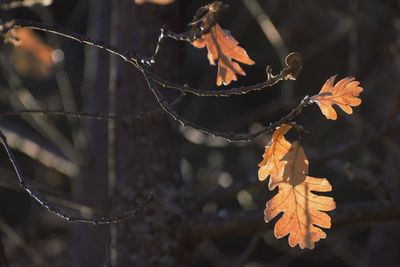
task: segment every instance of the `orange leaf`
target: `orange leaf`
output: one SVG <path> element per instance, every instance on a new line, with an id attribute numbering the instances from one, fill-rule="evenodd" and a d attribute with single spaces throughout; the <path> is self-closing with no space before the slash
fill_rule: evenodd
<path id="1" fill-rule="evenodd" d="M 275 138 L 264 155 L 268 156 L 268 152 L 273 154 L 269 158 L 273 160 L 276 154 L 269 151 L 282 151 L 274 164 L 275 172 L 278 176 L 273 178 L 279 183 L 273 185 L 272 189 L 278 185 L 279 191 L 271 200 L 267 202 L 265 212 L 265 221 L 268 222 L 279 214 L 283 212 L 283 216 L 277 222 L 274 229 L 275 236 L 279 239 L 289 234 L 289 244 L 292 248 L 298 244 L 302 249 L 306 247 L 312 249 L 317 241 L 326 237 L 325 231 L 318 227 L 326 228 L 330 228 L 331 224 L 331 219 L 324 211 L 330 211 L 336 208 L 334 200 L 329 197 L 315 195 L 310 191 L 327 192 L 331 191 L 331 186 L 326 179 L 316 178 L 307 175 L 308 169 L 308 161 L 303 149 L 298 142 L 293 142 L 287 150 L 287 141 L 284 139 L 284 149 L 278 150 L 277 148 L 270 150 L 274 143 L 278 144 L 282 143 L 282 139 L 287 130 L 281 127 L 274 132 Z"/>
<path id="2" fill-rule="evenodd" d="M 288 152 L 282 159 L 284 163 L 283 181 L 287 181 L 293 185 L 301 184 L 306 178 L 306 174 L 308 173 L 308 161 L 305 154 L 303 149 L 296 140 L 290 147 L 290 149 Z"/>
<path id="3" fill-rule="evenodd" d="M 208 58 L 211 65 L 215 65 L 215 62 L 218 61 L 218 71 L 216 84 L 219 86 L 223 84 L 228 85 L 233 81 L 237 80 L 236 74 L 245 76 L 246 74 L 237 62 L 249 65 L 253 65 L 254 61 L 250 59 L 247 53 L 243 48 L 239 46 L 237 41 L 232 36 L 229 31 L 224 30 L 217 24 L 211 28 L 209 33 L 206 34 L 192 43 L 194 47 L 201 48 L 207 47 L 208 51 Z M 203 27 L 207 27 L 207 16 L 203 21 Z"/>
<path id="4" fill-rule="evenodd" d="M 268 186 L 271 191 L 277 186 L 277 184 L 283 181 L 283 174 L 285 167 L 286 163 L 282 159 L 289 151 L 291 144 L 285 139 L 284 135 L 290 130 L 291 126 L 286 124 L 284 124 L 277 128 L 273 134 L 270 142 L 265 148 L 265 152 L 263 155 L 263 159 L 258 165 L 260 168 L 258 172 L 258 176 L 260 181 L 265 180 L 269 175 L 270 177 Z"/>
<path id="5" fill-rule="evenodd" d="M 335 75 L 328 79 L 322 88 L 319 94 L 312 97 L 311 98 L 312 101 L 316 102 L 327 119 L 336 120 L 338 115 L 332 106 L 335 105 L 339 106 L 342 110 L 348 114 L 352 114 L 353 111 L 351 107 L 357 106 L 361 104 L 361 99 L 358 98 L 359 94 L 363 91 L 363 87 L 359 87 L 360 82 L 356 81 L 354 77 L 347 77 L 341 80 L 334 85 Z"/>
<path id="6" fill-rule="evenodd" d="M 295 185 L 288 183 L 283 183 L 279 184 L 279 193 L 267 202 L 265 212 L 265 221 L 268 222 L 283 211 L 283 215 L 277 222 L 274 229 L 274 233 L 277 238 L 281 238 L 289 234 L 289 245 L 293 247 L 299 244 L 300 248 L 314 248 L 314 244 L 321 239 L 326 238 L 326 233 L 319 227 L 326 228 L 330 228 L 331 224 L 331 219 L 324 211 L 329 211 L 334 210 L 336 206 L 334 200 L 329 197 L 315 195 L 310 191 L 323 192 L 327 192 L 331 191 L 331 186 L 326 179 L 317 178 L 306 176 L 306 178 L 302 183 Z"/>
<path id="7" fill-rule="evenodd" d="M 53 64 L 53 60 L 52 57 L 53 49 L 41 40 L 32 30 L 24 28 L 19 29 L 15 29 L 15 34 L 20 41 L 18 48 L 26 51 L 34 55 L 40 62 L 50 68 Z"/>

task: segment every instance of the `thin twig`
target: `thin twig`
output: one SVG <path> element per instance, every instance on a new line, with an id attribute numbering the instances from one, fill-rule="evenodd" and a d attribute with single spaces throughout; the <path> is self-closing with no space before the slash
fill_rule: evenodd
<path id="1" fill-rule="evenodd" d="M 181 85 L 165 80 L 158 75 L 148 69 L 147 61 L 140 55 L 138 53 L 123 51 L 111 45 L 106 44 L 102 41 L 91 38 L 62 28 L 58 26 L 45 24 L 38 22 L 17 19 L 0 25 L 0 30 L 5 34 L 15 28 L 29 28 L 37 30 L 62 36 L 80 43 L 96 47 L 104 50 L 121 58 L 128 63 L 132 64 L 137 69 L 152 80 L 165 88 L 169 88 L 193 94 L 199 96 L 227 97 L 229 96 L 246 94 L 250 92 L 262 90 L 267 87 L 270 87 L 282 80 L 295 80 L 301 68 L 301 62 L 297 65 L 289 65 L 285 68 L 277 75 L 273 75 L 270 67 L 268 66 L 266 70 L 267 80 L 258 84 L 223 90 L 207 90 L 196 88 L 192 88 L 185 85 Z M 175 36 L 172 32 L 169 32 L 168 37 Z M 294 53 L 290 55 L 298 55 L 298 53 Z"/>
<path id="2" fill-rule="evenodd" d="M 217 23 L 220 16 L 222 12 L 228 8 L 228 5 L 224 5 L 221 1 L 214 1 L 213 3 L 200 7 L 196 12 L 194 17 L 191 23 L 189 25 L 193 27 L 186 32 L 180 33 L 175 33 L 169 30 L 165 27 L 161 28 L 156 47 L 155 51 L 149 60 L 144 58 L 141 61 L 141 63 L 150 65 L 154 64 L 161 48 L 162 42 L 165 38 L 170 38 L 177 41 L 185 41 L 191 43 L 200 38 L 204 35 L 209 33 L 212 27 Z M 204 25 L 203 20 L 207 20 L 207 25 Z"/>
<path id="3" fill-rule="evenodd" d="M 48 25 L 43 23 L 26 20 L 15 19 L 11 21 L 4 23 L 0 26 L 0 30 L 4 34 L 15 28 L 29 28 L 40 31 L 55 34 L 75 41 L 84 44 L 96 47 L 104 50 L 123 59 L 125 61 L 133 65 L 137 68 L 140 69 L 137 63 L 139 58 L 133 56 L 135 53 L 123 51 L 111 45 L 103 43 L 103 41 L 94 39 L 77 33 L 72 31 L 67 30 L 55 25 Z"/>
<path id="4" fill-rule="evenodd" d="M 391 131 L 400 127 L 400 114 L 398 114 L 395 119 L 391 122 L 385 123 L 375 131 L 366 134 L 361 138 L 356 139 L 348 137 L 349 141 L 340 144 L 332 145 L 332 148 L 327 150 L 316 153 L 311 154 L 309 158 L 310 162 L 313 162 L 313 164 L 322 164 L 330 160 L 339 156 L 348 151 L 361 146 L 369 143 L 387 134 Z M 241 190 L 263 185 L 257 178 L 256 179 L 238 182 L 227 188 L 218 188 L 210 191 L 206 194 L 198 199 L 193 206 L 195 208 L 200 208 L 204 205 L 209 202 L 220 202 L 237 194 Z"/>
<path id="5" fill-rule="evenodd" d="M 186 85 L 180 85 L 166 80 L 160 77 L 156 74 L 148 70 L 144 70 L 144 74 L 164 88 L 168 88 L 173 89 L 192 94 L 197 96 L 206 97 L 227 97 L 237 95 L 243 95 L 255 91 L 260 91 L 268 87 L 271 87 L 276 84 L 280 81 L 287 80 L 295 80 L 295 76 L 294 74 L 298 69 L 290 66 L 283 69 L 279 74 L 273 75 L 270 67 L 268 66 L 266 71 L 267 73 L 267 77 L 266 81 L 253 85 L 237 87 L 226 89 L 207 90 L 205 89 L 193 88 Z"/>
<path id="6" fill-rule="evenodd" d="M 0 117 L 15 116 L 27 114 L 34 114 L 56 116 L 64 116 L 77 118 L 81 119 L 112 120 L 122 120 L 130 118 L 141 119 L 148 119 L 146 118 L 162 115 L 165 113 L 163 109 L 156 109 L 156 110 L 140 112 L 132 114 L 123 114 L 119 115 L 113 114 L 95 113 L 85 112 L 78 112 L 59 110 L 39 110 L 33 109 L 31 110 L 24 110 L 4 111 L 0 111 Z M 175 99 L 170 105 L 173 106 L 177 104 L 182 101 L 185 94 L 183 93 Z"/>
<path id="7" fill-rule="evenodd" d="M 248 142 L 252 141 L 261 135 L 265 133 L 274 131 L 279 126 L 286 123 L 290 123 L 301 113 L 303 109 L 311 104 L 311 98 L 308 96 L 304 97 L 300 104 L 284 117 L 277 121 L 261 128 L 261 129 L 256 132 L 252 133 L 248 132 L 246 133 L 224 132 L 218 132 L 196 124 L 184 118 L 177 113 L 168 103 L 163 97 L 160 91 L 155 83 L 151 81 L 145 76 L 148 83 L 149 88 L 155 96 L 159 104 L 164 110 L 167 113 L 177 121 L 181 123 L 185 127 L 191 127 L 214 137 L 220 137 L 225 139 L 231 142 Z"/>
<path id="8" fill-rule="evenodd" d="M 21 152 L 29 157 L 34 160 L 39 162 L 45 166 L 49 168 L 53 169 L 62 174 L 70 178 L 76 177 L 79 172 L 77 165 L 61 153 L 51 143 L 45 142 L 41 139 L 34 138 L 34 136 L 30 134 L 26 131 L 13 127 L 12 127 L 5 123 L 0 123 L 0 128 L 7 137 L 7 140 L 10 147 Z"/>
<path id="9" fill-rule="evenodd" d="M 0 130 L 0 138 L 3 146 L 7 153 L 9 160 L 13 167 L 19 181 L 21 188 L 25 191 L 40 204 L 43 208 L 67 221 L 72 222 L 87 223 L 96 225 L 100 224 L 104 224 L 117 223 L 127 219 L 137 214 L 156 197 L 152 191 L 145 200 L 137 204 L 135 208 L 129 210 L 106 216 L 102 216 L 94 218 L 85 218 L 81 216 L 75 216 L 67 213 L 52 203 L 48 201 L 41 195 L 33 189 L 29 182 L 26 180 L 12 151 L 7 142 L 6 138 Z"/>

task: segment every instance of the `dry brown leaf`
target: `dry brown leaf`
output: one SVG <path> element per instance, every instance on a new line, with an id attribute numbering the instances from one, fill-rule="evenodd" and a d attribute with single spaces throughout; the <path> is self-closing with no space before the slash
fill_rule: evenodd
<path id="1" fill-rule="evenodd" d="M 359 87 L 360 82 L 356 81 L 354 77 L 347 77 L 334 84 L 335 79 L 336 75 L 328 79 L 322 88 L 319 94 L 312 97 L 311 98 L 312 101 L 316 102 L 327 119 L 336 120 L 337 118 L 337 114 L 332 105 L 338 105 L 342 110 L 348 114 L 352 114 L 353 111 L 351 107 L 357 106 L 361 104 L 361 99 L 358 98 L 359 94 L 363 91 L 363 87 Z"/>
<path id="2" fill-rule="evenodd" d="M 216 84 L 219 86 L 223 84 L 228 86 L 233 81 L 237 80 L 236 73 L 245 77 L 246 74 L 237 62 L 243 63 L 249 65 L 253 65 L 255 62 L 249 58 L 246 50 L 239 46 L 237 41 L 232 36 L 229 31 L 224 30 L 217 24 L 210 29 L 210 32 L 192 43 L 196 48 L 201 48 L 207 47 L 208 53 L 208 58 L 211 65 L 215 65 L 215 62 L 218 61 L 218 70 Z M 206 27 L 207 21 L 203 21 L 203 27 Z"/>
<path id="3" fill-rule="evenodd" d="M 326 237 L 326 233 L 319 227 L 326 228 L 330 228 L 331 224 L 331 218 L 324 211 L 329 211 L 334 210 L 336 206 L 334 200 L 329 197 L 315 195 L 310 191 L 323 192 L 327 192 L 331 191 L 331 184 L 325 179 L 306 176 L 306 178 L 302 183 L 295 185 L 288 183 L 283 183 L 279 184 L 279 193 L 267 202 L 264 214 L 267 223 L 280 213 L 285 213 L 277 222 L 274 229 L 274 233 L 277 238 L 281 238 L 289 234 L 289 244 L 292 248 L 298 244 L 302 248 L 308 248 L 313 249 L 316 242 Z"/>
<path id="4" fill-rule="evenodd" d="M 291 144 L 285 139 L 284 135 L 290 130 L 291 126 L 287 124 L 283 124 L 275 130 L 269 143 L 265 148 L 265 151 L 263 155 L 263 160 L 258 164 L 259 168 L 258 175 L 260 181 L 264 181 L 269 175 L 270 177 L 268 186 L 271 191 L 276 187 L 278 183 L 283 182 L 283 173 L 285 168 L 286 162 L 282 161 L 282 160 L 289 151 L 291 146 Z"/>
<path id="5" fill-rule="evenodd" d="M 325 231 L 318 227 L 326 228 L 330 228 L 331 224 L 331 219 L 324 211 L 330 211 L 336 208 L 334 200 L 329 197 L 315 195 L 310 191 L 327 192 L 331 191 L 331 186 L 326 179 L 318 178 L 307 176 L 308 168 L 308 161 L 303 149 L 298 142 L 294 142 L 277 165 L 284 170 L 275 171 L 281 175 L 278 185 L 279 191 L 271 200 L 267 202 L 265 212 L 265 219 L 267 223 L 282 212 L 284 213 L 275 226 L 274 231 L 276 238 L 281 238 L 289 234 L 289 244 L 292 248 L 298 244 L 302 248 L 314 248 L 315 242 L 326 237 Z"/>

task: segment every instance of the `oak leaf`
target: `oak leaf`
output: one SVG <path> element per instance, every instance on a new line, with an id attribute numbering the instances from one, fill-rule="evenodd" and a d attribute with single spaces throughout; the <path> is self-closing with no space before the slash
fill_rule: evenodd
<path id="1" fill-rule="evenodd" d="M 274 233 L 277 238 L 281 238 L 289 234 L 289 244 L 292 248 L 298 244 L 302 248 L 308 248 L 313 249 L 316 241 L 326 238 L 326 233 L 319 227 L 326 228 L 331 228 L 331 219 L 324 211 L 329 211 L 334 210 L 336 206 L 334 200 L 329 197 L 315 195 L 310 191 L 323 192 L 327 192 L 331 191 L 331 184 L 325 179 L 306 176 L 306 178 L 302 183 L 295 185 L 288 183 L 279 184 L 279 192 L 271 200 L 267 202 L 265 212 L 265 221 L 268 222 L 283 211 L 283 216 L 277 222 L 274 229 Z"/>
<path id="2" fill-rule="evenodd" d="M 24 75 L 30 75 L 34 76 L 38 78 L 42 78 L 47 77 L 50 73 L 54 65 L 54 61 L 53 56 L 54 49 L 44 42 L 33 30 L 25 28 L 21 28 L 19 29 L 14 29 L 13 33 L 18 40 L 19 40 L 14 50 L 12 55 L 15 68 L 19 74 Z"/>
<path id="3" fill-rule="evenodd" d="M 209 33 L 192 42 L 193 46 L 200 48 L 207 47 L 208 53 L 208 58 L 211 65 L 215 65 L 215 62 L 218 61 L 218 68 L 216 84 L 219 86 L 223 84 L 228 85 L 233 81 L 237 81 L 237 74 L 245 76 L 246 74 L 237 62 L 249 65 L 253 65 L 255 62 L 251 60 L 246 51 L 246 50 L 239 46 L 237 41 L 232 36 L 230 32 L 221 28 L 218 23 L 210 29 Z M 202 27 L 207 27 L 207 19 L 203 23 Z"/>
<path id="4" fill-rule="evenodd" d="M 327 119 L 336 120 L 337 118 L 337 114 L 332 105 L 338 105 L 342 110 L 348 114 L 352 114 L 353 111 L 352 108 L 361 104 L 361 99 L 358 98 L 359 94 L 363 91 L 363 88 L 359 86 L 360 82 L 356 81 L 354 77 L 347 77 L 334 84 L 335 79 L 336 75 L 328 79 L 321 89 L 320 93 L 311 97 L 311 101 L 316 102 Z"/>
<path id="5" fill-rule="evenodd" d="M 303 149 L 298 142 L 294 142 L 281 158 L 277 165 L 280 169 L 277 173 L 281 175 L 279 183 L 277 183 L 279 189 L 277 194 L 271 200 L 267 202 L 265 212 L 265 220 L 267 223 L 283 211 L 283 215 L 278 221 L 275 226 L 274 231 L 275 236 L 279 239 L 289 234 L 289 244 L 292 248 L 298 244 L 302 248 L 314 248 L 315 242 L 326 237 L 325 231 L 318 227 L 326 228 L 330 228 L 331 224 L 331 218 L 323 211 L 330 211 L 336 208 L 334 200 L 329 197 L 315 195 L 310 191 L 327 192 L 331 191 L 331 186 L 326 179 L 312 177 L 307 175 L 308 171 L 308 161 Z M 279 128 L 275 132 L 276 136 L 275 141 L 279 140 L 278 133 L 283 136 L 288 130 Z"/>
<path id="6" fill-rule="evenodd" d="M 283 124 L 275 130 L 269 143 L 265 148 L 265 151 L 263 155 L 263 160 L 258 164 L 259 168 L 258 175 L 260 181 L 264 181 L 269 175 L 270 177 L 268 186 L 271 191 L 276 187 L 278 183 L 283 182 L 283 174 L 285 167 L 286 163 L 282 160 L 287 153 L 289 152 L 291 145 L 285 138 L 284 136 L 291 128 L 291 126 L 287 124 Z"/>

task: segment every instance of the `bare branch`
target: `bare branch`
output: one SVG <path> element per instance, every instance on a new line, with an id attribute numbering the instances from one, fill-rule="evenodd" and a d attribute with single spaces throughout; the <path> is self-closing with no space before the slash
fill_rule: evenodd
<path id="1" fill-rule="evenodd" d="M 214 1 L 213 3 L 200 7 L 196 12 L 194 17 L 191 23 L 189 25 L 193 27 L 186 32 L 180 33 L 175 33 L 171 31 L 164 27 L 161 28 L 160 33 L 155 51 L 150 59 L 142 59 L 141 63 L 150 65 L 154 64 L 161 48 L 162 41 L 166 38 L 170 38 L 177 41 L 181 41 L 192 42 L 200 38 L 204 35 L 210 32 L 211 28 L 216 24 L 221 14 L 221 12 L 227 9 L 229 5 L 225 5 L 220 1 Z M 201 21 L 206 17 L 209 23 L 206 27 L 201 27 Z"/>
<path id="2" fill-rule="evenodd" d="M 24 110 L 4 111 L 0 111 L 0 117 L 15 116 L 26 114 L 34 114 L 56 116 L 63 116 L 72 117 L 80 119 L 113 120 L 120 120 L 132 118 L 137 119 L 146 119 L 150 117 L 159 116 L 163 115 L 165 113 L 163 109 L 160 108 L 155 110 L 149 111 L 140 112 L 132 114 L 123 114 L 119 115 L 111 114 L 96 113 L 82 112 L 77 112 L 58 110 Z M 182 93 L 169 105 L 173 106 L 181 102 L 186 94 Z"/>
<path id="3" fill-rule="evenodd" d="M 107 216 L 102 216 L 94 218 L 87 218 L 80 216 L 75 216 L 67 213 L 59 208 L 59 207 L 48 201 L 41 195 L 33 189 L 29 182 L 26 180 L 12 151 L 7 142 L 6 138 L 0 130 L 0 138 L 3 146 L 7 153 L 9 159 L 14 169 L 20 184 L 20 187 L 39 203 L 39 204 L 50 212 L 70 222 L 74 222 L 94 224 L 94 225 L 103 224 L 117 223 L 127 219 L 137 214 L 148 204 L 155 198 L 155 194 L 151 192 L 143 202 L 138 203 L 136 207 L 130 210 L 121 212 Z"/>
<path id="4" fill-rule="evenodd" d="M 184 127 L 191 127 L 196 129 L 209 135 L 216 137 L 220 137 L 225 139 L 231 142 L 248 142 L 252 141 L 261 135 L 265 133 L 274 131 L 279 126 L 286 123 L 290 123 L 301 113 L 304 108 L 308 106 L 312 103 L 310 97 L 306 96 L 299 104 L 298 106 L 285 116 L 281 118 L 281 119 L 262 128 L 256 132 L 252 133 L 218 132 L 196 124 L 180 116 L 168 103 L 164 98 L 154 82 L 149 80 L 145 75 L 149 88 L 153 93 L 156 97 L 159 104 L 164 110 L 167 113 L 177 121 L 181 123 Z"/>
<path id="5" fill-rule="evenodd" d="M 268 87 L 271 87 L 276 84 L 280 81 L 285 80 L 295 80 L 297 77 L 299 71 L 298 67 L 288 66 L 284 68 L 281 72 L 275 75 L 272 74 L 272 69 L 268 66 L 266 70 L 267 76 L 266 81 L 254 85 L 246 86 L 236 87 L 228 89 L 213 90 L 199 89 L 190 87 L 186 85 L 181 85 L 174 83 L 168 81 L 163 79 L 156 74 L 148 70 L 145 70 L 144 74 L 164 88 L 168 88 L 173 89 L 203 97 L 227 97 L 235 95 L 241 95 L 246 94 L 250 92 L 256 91 L 260 91 Z"/>
<path id="6" fill-rule="evenodd" d="M 0 31 L 4 34 L 15 28 L 29 28 L 40 31 L 55 34 L 75 41 L 84 44 L 96 47 L 102 49 L 111 54 L 113 54 L 121 58 L 125 61 L 133 65 L 137 68 L 140 69 L 137 63 L 138 58 L 132 55 L 135 53 L 123 51 L 113 46 L 106 44 L 102 41 L 98 40 L 67 30 L 55 25 L 49 25 L 38 22 L 36 22 L 25 20 L 16 19 L 9 22 L 4 23 L 0 25 Z"/>
<path id="7" fill-rule="evenodd" d="M 26 155 L 35 160 L 39 162 L 45 166 L 71 178 L 76 177 L 79 171 L 79 170 L 76 164 L 70 160 L 51 145 L 43 140 L 35 138 L 31 135 L 25 131 L 9 125 L 5 123 L 0 123 L 0 128 L 7 137 L 7 141 L 10 147 L 21 152 Z"/>
<path id="8" fill-rule="evenodd" d="M 310 162 L 313 162 L 313 164 L 322 164 L 351 150 L 374 141 L 375 140 L 382 137 L 383 135 L 387 134 L 391 131 L 400 127 L 400 114 L 398 114 L 394 120 L 390 122 L 386 123 L 381 123 L 384 124 L 380 127 L 377 127 L 377 130 L 366 134 L 361 138 L 353 139 L 355 138 L 345 138 L 351 140 L 344 143 L 333 145 L 332 144 L 332 148 L 325 151 L 321 151 L 317 153 L 313 153 L 309 158 Z M 257 179 L 234 183 L 231 187 L 227 188 L 218 188 L 210 191 L 199 199 L 192 207 L 200 208 L 204 205 L 209 202 L 220 202 L 226 199 L 236 195 L 240 190 L 264 185 Z"/>

